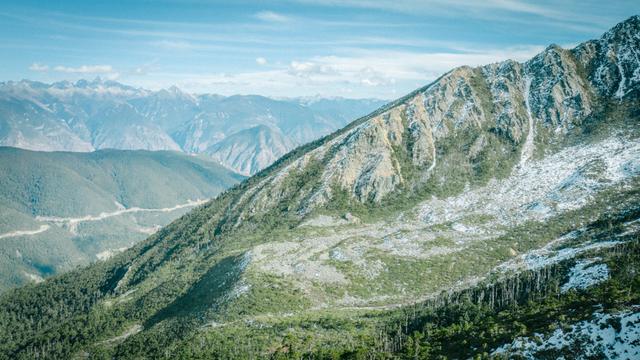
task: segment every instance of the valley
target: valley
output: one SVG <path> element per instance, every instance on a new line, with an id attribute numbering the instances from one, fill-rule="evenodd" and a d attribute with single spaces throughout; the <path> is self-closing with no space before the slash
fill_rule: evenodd
<path id="1" fill-rule="evenodd" d="M 0 266 L 3 270 L 0 279 L 0 291 L 70 270 L 74 267 L 105 259 L 118 252 L 122 251 L 155 232 L 160 228 L 243 178 L 239 175 L 209 160 L 170 152 L 153 152 L 106 150 L 91 153 L 35 152 L 11 148 L 0 148 L 0 183 L 2 187 L 0 194 Z"/>

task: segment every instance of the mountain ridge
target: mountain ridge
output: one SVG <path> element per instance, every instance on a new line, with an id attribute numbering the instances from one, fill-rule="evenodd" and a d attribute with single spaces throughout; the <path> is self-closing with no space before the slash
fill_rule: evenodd
<path id="1" fill-rule="evenodd" d="M 175 87 L 153 91 L 128 86 L 112 81 L 105 81 L 98 78 L 92 81 L 80 80 L 73 82 L 65 81 L 48 84 L 25 80 L 18 82 L 11 81 L 0 83 L 0 118 L 3 122 L 0 134 L 0 144 L 37 150 L 91 151 L 104 148 L 162 150 L 173 150 L 191 153 L 201 153 L 226 137 L 257 125 L 268 125 L 281 132 L 287 137 L 287 152 L 293 146 L 310 140 L 342 126 L 356 114 L 364 114 L 383 102 L 376 100 L 353 100 L 338 98 L 323 101 L 309 102 L 303 99 L 291 99 L 277 100 L 255 95 L 243 95 L 229 96 L 188 94 Z M 248 154 L 269 159 L 269 151 L 283 152 L 277 149 L 267 149 L 265 154 Z M 259 168 L 250 168 L 249 174 L 256 172 Z M 235 165 L 229 163 L 224 165 L 231 168 Z"/>
<path id="2" fill-rule="evenodd" d="M 266 125 L 257 125 L 257 126 L 236 132 L 219 142 L 206 149 L 204 153 L 209 154 L 215 159 L 224 164 L 230 164 L 233 169 L 238 169 L 240 173 L 247 176 L 251 174 L 253 169 L 262 169 L 269 165 L 285 154 L 291 149 L 295 147 L 293 143 L 276 129 L 274 129 Z"/>
<path id="3" fill-rule="evenodd" d="M 399 105 L 404 103 L 435 86 L 439 86 L 439 83 L 448 77 L 470 77 L 474 75 L 472 71 L 478 71 L 499 72 L 501 67 L 505 67 L 510 70 L 518 63 L 511 61 L 490 65 L 473 69 L 468 67 L 462 67 L 452 70 L 430 84 L 407 95 L 383 107 L 375 112 L 352 123 L 331 135 L 309 145 L 305 146 L 305 150 L 310 149 L 314 146 L 318 146 L 332 140 L 358 126 L 363 126 L 362 123 L 370 120 Z M 567 127 L 572 125 L 566 121 L 572 121 L 573 112 L 580 116 L 581 109 L 575 109 L 571 103 L 563 104 L 561 100 L 554 98 L 550 90 L 543 88 L 543 85 L 547 87 L 550 84 L 535 84 L 541 90 L 545 91 L 536 100 L 534 97 L 534 106 L 538 107 L 533 110 L 535 119 L 541 119 L 545 123 L 550 123 Z M 511 126 L 506 130 L 500 128 L 500 122 L 503 114 L 498 114 L 498 120 L 497 127 L 494 131 L 498 133 L 509 131 L 506 135 L 510 140 L 521 141 L 522 139 L 524 124 L 529 122 L 524 113 L 524 100 L 515 101 L 515 106 L 520 106 L 520 109 L 516 108 L 514 112 L 509 112 L 510 109 L 503 110 L 505 115 L 516 115 L 516 121 L 515 126 Z M 578 46 L 574 49 L 578 52 L 581 52 L 583 48 L 596 44 L 595 46 L 603 46 L 601 41 L 607 41 L 612 35 L 623 29 L 628 31 L 628 26 L 633 26 L 637 31 L 640 21 L 640 17 L 634 16 L 625 22 L 618 25 L 608 32 L 598 41 L 588 42 Z M 557 46 L 550 46 L 543 52 L 525 64 L 525 66 L 535 66 L 539 62 L 550 61 L 550 58 L 555 58 L 560 57 L 569 51 L 563 49 L 559 51 Z M 577 91 L 580 104 L 576 106 L 584 106 L 587 113 L 591 111 L 589 107 L 589 100 L 590 94 L 586 93 L 580 93 L 580 91 L 571 87 L 576 85 L 574 78 L 569 78 L 559 85 L 564 87 L 566 82 L 569 87 L 569 91 Z M 558 114 L 550 114 L 541 109 L 544 105 L 543 97 L 550 98 L 556 103 L 548 108 L 555 109 L 559 107 L 564 107 L 566 119 L 564 123 L 558 123 Z M 610 95 L 614 86 L 610 83 L 601 83 L 602 79 L 598 78 L 596 87 L 606 95 Z M 415 163 L 421 163 L 433 155 L 423 151 L 418 155 L 423 155 L 426 159 L 413 159 Z M 638 69 L 637 57 L 634 63 L 621 65 Z M 475 104 L 475 110 L 480 110 L 483 105 L 480 100 Z M 293 156 L 286 155 L 279 164 L 290 160 Z M 637 86 L 637 82 L 640 81 L 640 76 L 631 85 L 630 87 Z M 515 86 L 509 84 L 499 83 L 496 86 Z M 636 43 L 633 45 L 637 46 L 638 41 L 637 36 L 629 40 L 635 39 Z M 508 117 L 509 122 L 513 122 L 513 117 Z M 602 70 L 592 70 L 592 75 L 596 71 Z M 274 166 L 268 170 L 274 171 Z M 608 75 L 607 80 L 613 77 Z M 397 183 L 400 180 L 391 180 Z M 519 94 L 515 94 L 516 100 Z M 388 188 L 383 192 L 389 192 Z M 519 74 L 508 74 L 512 76 Z M 625 82 L 630 79 L 624 79 Z M 631 44 L 629 47 L 634 48 Z M 524 93 L 524 89 L 520 91 Z M 382 183 L 386 183 L 383 179 Z"/>
<path id="4" fill-rule="evenodd" d="M 298 147 L 263 170 L 160 230 L 148 239 L 104 262 L 31 288 L 18 289 L 0 298 L 0 324 L 17 328 L 16 334 L 0 333 L 12 341 L 1 350 L 8 356 L 26 356 L 46 351 L 59 356 L 84 354 L 117 358 L 195 356 L 299 358 L 388 356 L 413 358 L 421 348 L 425 356 L 482 357 L 521 336 L 551 331 L 569 320 L 582 321 L 585 309 L 638 312 L 629 305 L 637 303 L 637 254 L 640 166 L 639 77 L 623 75 L 640 73 L 640 59 L 632 54 L 640 45 L 640 17 L 634 16 L 597 39 L 567 50 L 552 46 L 525 63 L 510 61 L 473 68 L 464 66 L 316 141 Z M 578 259 L 611 270 L 611 278 L 596 280 L 592 286 L 563 294 Z M 82 338 L 76 338 L 75 327 L 82 323 Z M 34 314 L 40 315 L 34 323 L 25 320 Z"/>

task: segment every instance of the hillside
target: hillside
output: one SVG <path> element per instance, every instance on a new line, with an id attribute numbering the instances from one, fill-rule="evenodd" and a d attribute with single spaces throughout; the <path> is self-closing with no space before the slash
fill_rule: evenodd
<path id="1" fill-rule="evenodd" d="M 297 148 L 266 168 L 110 260 L 5 294 L 0 300 L 0 352 L 8 358 L 31 358 L 39 354 L 52 357 L 145 358 L 413 358 L 510 356 L 515 352 L 553 358 L 585 348 L 579 329 L 595 327 L 621 335 L 592 340 L 594 356 L 616 358 L 623 351 L 637 355 L 637 324 L 623 321 L 637 317 L 640 290 L 639 263 L 640 99 L 640 17 L 634 16 L 597 38 L 569 50 L 553 45 L 525 63 L 510 61 L 473 68 L 460 68 L 321 139 Z"/>
<path id="2" fill-rule="evenodd" d="M 155 150 L 170 150 L 191 153 L 202 153 L 219 143 L 218 147 L 242 147 L 250 135 L 259 135 L 249 130 L 258 126 L 269 126 L 283 139 L 278 143 L 246 150 L 242 157 L 261 159 L 260 161 L 240 162 L 232 158 L 227 162 L 227 156 L 217 156 L 225 166 L 247 174 L 253 174 L 298 145 L 318 138 L 342 127 L 355 117 L 361 116 L 382 105 L 384 101 L 365 99 L 357 100 L 337 98 L 327 99 L 272 99 L 260 96 L 243 96 L 195 95 L 186 93 L 175 87 L 157 91 L 135 88 L 112 81 L 104 81 L 99 78 L 93 81 L 80 80 L 74 83 L 66 81 L 48 84 L 25 80 L 17 82 L 0 82 L 0 145 L 43 151 L 92 151 L 96 149 Z M 234 145 L 234 138 L 241 142 Z M 259 138 L 249 140 L 260 142 Z"/>
<path id="3" fill-rule="evenodd" d="M 0 266 L 0 290 L 43 278 L 108 256 L 131 246 L 192 208 L 238 182 L 242 177 L 206 159 L 170 152 L 104 150 L 91 153 L 39 152 L 3 147 L 0 151 Z"/>
<path id="4" fill-rule="evenodd" d="M 262 169 L 267 167 L 294 147 L 290 140 L 278 131 L 262 124 L 252 128 L 240 131 L 230 136 L 208 148 L 204 153 L 223 164 L 227 164 L 232 168 L 244 175 L 249 175 L 257 169 Z"/>

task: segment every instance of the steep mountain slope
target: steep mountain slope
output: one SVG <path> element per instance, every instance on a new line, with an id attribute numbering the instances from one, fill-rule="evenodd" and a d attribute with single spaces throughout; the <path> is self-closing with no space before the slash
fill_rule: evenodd
<path id="1" fill-rule="evenodd" d="M 173 134 L 183 123 L 192 119 L 200 112 L 200 98 L 192 95 L 184 93 L 178 88 L 174 86 L 168 89 L 150 93 L 146 96 L 142 96 L 134 98 L 129 101 L 138 112 L 146 119 L 150 119 L 169 134 Z"/>
<path id="2" fill-rule="evenodd" d="M 264 125 L 258 125 L 258 126 L 237 132 L 212 146 L 204 152 L 221 163 L 226 164 L 233 169 L 237 170 L 244 175 L 249 175 L 257 170 L 265 168 L 292 149 L 294 145 L 289 139 L 282 135 L 279 131 Z"/>
<path id="3" fill-rule="evenodd" d="M 129 247 L 200 203 L 239 181 L 242 177 L 206 159 L 168 152 L 122 151 L 111 150 L 88 153 L 48 153 L 27 151 L 13 148 L 0 148 L 0 270 L 0 290 L 54 274 L 97 259 L 106 258 L 112 253 Z"/>
<path id="4" fill-rule="evenodd" d="M 259 125 L 268 126 L 282 133 L 286 138 L 273 148 L 261 146 L 252 150 L 265 152 L 244 154 L 248 158 L 273 158 L 272 153 L 282 154 L 303 143 L 327 134 L 343 126 L 354 117 L 364 115 L 384 103 L 377 100 L 320 99 L 305 101 L 298 99 L 274 100 L 259 96 L 241 96 L 193 95 L 185 93 L 176 87 L 155 92 L 133 88 L 116 82 L 97 79 L 93 81 L 60 82 L 49 85 L 30 81 L 0 83 L 0 144 L 35 150 L 47 150 L 89 151 L 106 148 L 184 151 L 190 153 L 201 153 L 227 137 Z M 253 174 L 269 164 L 262 163 L 257 167 L 241 170 Z M 224 164 L 230 168 L 235 166 L 232 161 Z M 286 143 L 286 149 L 277 148 Z M 231 140 L 227 140 L 225 147 L 230 145 Z"/>
<path id="5" fill-rule="evenodd" d="M 145 119 L 130 104 L 114 103 L 109 103 L 103 105 L 96 109 L 88 125 L 92 133 L 92 144 L 97 149 L 113 149 L 134 150 L 138 149 L 151 150 L 166 150 L 181 151 L 179 145 L 167 134 L 159 127 L 153 123 Z"/>
<path id="6" fill-rule="evenodd" d="M 318 138 L 340 128 L 356 117 L 361 116 L 382 105 L 383 101 L 371 100 L 324 99 L 315 101 L 300 99 L 291 99 L 275 100 L 260 96 L 233 96 L 229 97 L 211 96 L 199 96 L 198 101 L 200 112 L 190 121 L 186 122 L 173 133 L 175 138 L 186 152 L 201 152 L 212 153 L 212 148 L 221 149 L 232 147 L 241 148 L 250 134 L 257 134 L 257 131 L 246 131 L 260 126 L 270 128 L 272 135 L 281 139 L 267 146 L 253 147 L 244 151 L 251 151 L 241 156 L 246 159 L 272 159 L 267 163 L 262 160 L 254 163 L 235 160 L 235 156 L 229 158 L 227 153 L 217 157 L 225 165 L 241 173 L 254 174 L 285 153 L 291 150 L 296 146 Z M 234 139 L 241 143 L 233 144 Z"/>
<path id="7" fill-rule="evenodd" d="M 0 92 L 0 105 L 2 109 L 2 115 L 0 119 L 0 137 L 4 146 L 14 146 L 29 149 L 37 149 L 49 151 L 57 150 L 80 151 L 92 151 L 93 147 L 87 139 L 80 135 L 67 123 L 58 121 L 58 117 L 51 110 L 36 102 L 27 102 L 9 95 L 5 92 Z"/>
<path id="8" fill-rule="evenodd" d="M 97 79 L 91 82 L 81 80 L 75 83 L 65 81 L 49 85 L 28 81 L 0 83 L 1 102 L 0 107 L 0 119 L 2 127 L 12 130 L 1 138 L 0 144 L 17 146 L 34 150 L 59 150 L 86 151 L 107 148 L 158 150 L 180 150 L 179 146 L 151 120 L 144 117 L 128 102 L 129 99 L 148 95 L 147 91 L 133 88 L 114 82 Z M 16 104 L 22 111 L 18 113 L 10 112 L 11 104 Z M 55 130 L 63 128 L 65 132 Z M 18 143 L 15 138 L 21 139 Z"/>
<path id="9" fill-rule="evenodd" d="M 127 358 L 217 357 L 222 358 L 302 358 L 468 357 L 508 354 L 514 338 L 552 331 L 572 323 L 602 319 L 606 311 L 619 320 L 637 312 L 640 290 L 638 243 L 640 236 L 640 112 L 640 17 L 635 16 L 616 26 L 600 38 L 567 50 L 554 45 L 524 64 L 511 61 L 474 68 L 462 67 L 330 135 L 296 149 L 262 171 L 162 229 L 154 235 L 108 261 L 3 296 L 0 302 L 0 330 L 0 338 L 8 339 L 0 349 L 7 357 L 27 358 L 42 354 L 61 357 L 81 356 Z M 573 349 L 555 349 L 556 357 Z M 597 265 L 596 276 L 584 269 Z"/>

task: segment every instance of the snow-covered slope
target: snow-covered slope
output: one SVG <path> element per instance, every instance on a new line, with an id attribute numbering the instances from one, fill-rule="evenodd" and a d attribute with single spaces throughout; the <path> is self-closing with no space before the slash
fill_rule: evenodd
<path id="1" fill-rule="evenodd" d="M 636 308 L 634 312 L 625 312 L 609 314 L 601 313 L 594 313 L 592 319 L 583 321 L 573 325 L 568 329 L 558 329 L 549 336 L 537 335 L 530 338 L 516 338 L 512 343 L 503 345 L 492 352 L 492 356 L 505 356 L 509 358 L 538 359 L 542 356 L 549 358 L 556 356 L 563 358 L 562 354 L 570 353 L 574 355 L 573 359 L 610 359 L 631 360 L 640 358 L 640 309 Z"/>

